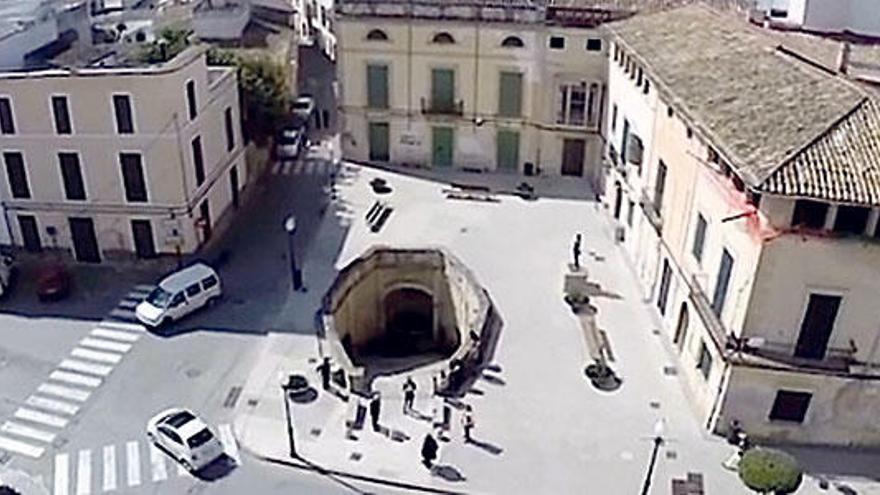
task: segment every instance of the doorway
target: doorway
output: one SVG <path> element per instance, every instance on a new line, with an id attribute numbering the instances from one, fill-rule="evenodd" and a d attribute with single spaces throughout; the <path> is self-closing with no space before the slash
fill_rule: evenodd
<path id="1" fill-rule="evenodd" d="M 138 258 L 147 259 L 156 257 L 156 252 L 151 224 L 149 220 L 132 220 L 131 223 L 134 243 L 136 254 Z"/>
<path id="2" fill-rule="evenodd" d="M 388 353 L 399 356 L 419 353 L 431 348 L 433 344 L 433 324 L 434 316 L 432 296 L 425 291 L 413 288 L 401 288 L 391 292 L 385 297 L 384 304 L 386 326 L 385 345 Z"/>
<path id="3" fill-rule="evenodd" d="M 77 261 L 93 263 L 98 263 L 101 261 L 93 220 L 90 218 L 84 218 L 72 217 L 68 219 L 73 243 L 75 257 Z"/>
<path id="4" fill-rule="evenodd" d="M 563 151 L 561 175 L 582 177 L 583 173 L 585 148 L 585 140 L 581 139 L 563 139 Z"/>
<path id="5" fill-rule="evenodd" d="M 683 302 L 680 308 L 677 326 L 676 327 L 673 342 L 677 347 L 680 353 L 683 349 L 685 340 L 686 340 L 689 323 L 689 314 L 687 304 Z"/>
<path id="6" fill-rule="evenodd" d="M 508 130 L 498 130 L 496 138 L 496 158 L 498 171 L 507 172 L 518 172 L 520 140 L 520 136 L 519 132 Z"/>
<path id="7" fill-rule="evenodd" d="M 828 345 L 842 298 L 838 296 L 815 294 L 810 294 L 807 308 L 805 312 L 795 350 L 795 356 L 808 359 L 823 359 L 826 353 Z"/>
<path id="8" fill-rule="evenodd" d="M 451 168 L 453 160 L 454 130 L 450 127 L 432 127 L 432 166 L 436 168 Z"/>
<path id="9" fill-rule="evenodd" d="M 200 216 L 199 220 L 203 235 L 203 242 L 207 242 L 210 238 L 212 233 L 211 218 L 210 214 L 209 203 L 206 198 L 200 205 Z"/>
<path id="10" fill-rule="evenodd" d="M 26 215 L 19 215 L 18 218 L 19 225 L 22 236 L 23 245 L 26 251 L 34 253 L 42 251 L 42 247 L 36 219 L 34 216 Z"/>
<path id="11" fill-rule="evenodd" d="M 390 136 L 389 123 L 372 122 L 368 124 L 368 132 L 369 160 L 379 162 L 388 162 L 390 157 L 389 150 Z"/>
<path id="12" fill-rule="evenodd" d="M 232 200 L 232 204 L 235 209 L 238 209 L 240 205 L 239 177 L 238 174 L 237 167 L 233 166 L 230 170 L 230 174 L 229 176 L 231 192 Z"/>

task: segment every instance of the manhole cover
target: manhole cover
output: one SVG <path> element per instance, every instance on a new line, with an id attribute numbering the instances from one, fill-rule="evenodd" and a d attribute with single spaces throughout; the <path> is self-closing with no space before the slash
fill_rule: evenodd
<path id="1" fill-rule="evenodd" d="M 652 409 L 658 409 L 661 407 L 661 403 L 658 401 L 653 401 L 649 402 L 649 404 Z"/>
<path id="2" fill-rule="evenodd" d="M 663 369 L 663 373 L 668 376 L 676 376 L 677 374 L 677 368 L 673 366 L 665 366 Z"/>
<path id="3" fill-rule="evenodd" d="M 313 428 L 310 430 L 310 434 L 315 437 L 317 437 L 321 434 L 322 430 L 319 428 Z"/>
<path id="4" fill-rule="evenodd" d="M 667 460 L 673 460 L 677 459 L 677 452 L 673 450 L 667 450 L 665 455 Z"/>
<path id="5" fill-rule="evenodd" d="M 652 334 L 656 335 L 660 335 L 661 333 L 660 329 L 655 328 L 653 329 L 652 330 Z"/>
<path id="6" fill-rule="evenodd" d="M 246 402 L 249 407 L 256 407 L 259 401 L 258 399 L 250 399 Z"/>
<path id="7" fill-rule="evenodd" d="M 349 457 L 350 460 L 356 462 L 361 460 L 363 456 L 361 453 L 356 452 L 352 452 Z"/>

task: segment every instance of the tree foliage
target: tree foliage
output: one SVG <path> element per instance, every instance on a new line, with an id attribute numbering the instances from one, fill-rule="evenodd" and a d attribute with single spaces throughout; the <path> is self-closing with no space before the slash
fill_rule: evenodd
<path id="1" fill-rule="evenodd" d="M 156 40 L 146 45 L 143 49 L 139 58 L 144 62 L 152 64 L 165 62 L 172 59 L 189 45 L 189 30 L 181 29 L 164 28 L 159 34 Z"/>
<path id="2" fill-rule="evenodd" d="M 247 135 L 259 144 L 265 144 L 278 128 L 282 126 L 287 113 L 289 102 L 289 95 L 286 68 L 282 63 L 277 62 L 266 56 L 239 56 L 224 50 L 211 49 L 208 53 L 208 64 L 213 65 L 235 65 L 237 69 L 242 109 L 243 126 Z"/>
<path id="3" fill-rule="evenodd" d="M 739 464 L 739 477 L 747 487 L 758 493 L 782 495 L 792 493 L 798 489 L 802 480 L 802 472 L 796 460 L 791 455 L 775 449 L 753 448 L 745 452 Z"/>

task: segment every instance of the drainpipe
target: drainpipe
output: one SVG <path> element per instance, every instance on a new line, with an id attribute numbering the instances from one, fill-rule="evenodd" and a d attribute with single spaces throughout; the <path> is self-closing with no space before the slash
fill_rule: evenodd
<path id="1" fill-rule="evenodd" d="M 406 110 L 407 130 L 411 132 L 412 114 L 412 34 L 413 12 L 413 5 L 411 0 L 408 6 L 407 39 L 407 105 Z"/>
<path id="2" fill-rule="evenodd" d="M 475 59 L 474 63 L 473 84 L 473 91 L 474 95 L 473 100 L 473 116 L 472 120 L 474 133 L 476 133 L 478 118 L 479 86 L 479 56 L 480 34 L 481 10 L 478 9 L 482 8 L 478 6 L 473 8 L 477 11 L 475 27 L 475 49 L 474 53 Z"/>

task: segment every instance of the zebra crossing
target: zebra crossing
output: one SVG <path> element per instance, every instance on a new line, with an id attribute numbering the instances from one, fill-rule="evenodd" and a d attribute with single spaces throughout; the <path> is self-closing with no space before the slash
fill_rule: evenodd
<path id="1" fill-rule="evenodd" d="M 125 488 L 133 488 L 150 483 L 161 483 L 173 478 L 192 476 L 186 469 L 153 444 L 145 440 L 141 441 L 134 440 L 119 444 L 108 444 L 96 449 L 86 448 L 73 452 L 56 453 L 52 479 L 54 495 L 87 495 L 93 493 L 110 492 Z M 237 464 L 241 464 L 239 449 L 230 423 L 219 424 L 216 431 L 223 446 L 225 454 Z"/>
<path id="2" fill-rule="evenodd" d="M 102 384 L 146 330 L 144 326 L 133 322 L 105 319 L 97 324 L 57 366 L 49 375 L 46 381 L 15 410 L 11 417 L 0 423 L 0 450 L 33 458 L 40 458 L 89 398 Z M 125 311 L 125 319 L 133 320 L 134 315 L 132 302 L 142 300 L 155 286 L 139 285 L 133 288 L 110 314 L 122 315 Z M 56 463 L 69 461 L 56 459 Z M 79 458 L 78 463 L 86 462 Z"/>
<path id="3" fill-rule="evenodd" d="M 283 175 L 287 176 L 292 175 L 327 175 L 334 174 L 338 172 L 339 165 L 327 160 L 318 160 L 304 159 L 306 160 L 288 161 L 279 161 L 274 164 L 271 171 L 272 175 Z"/>

